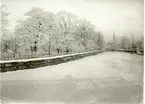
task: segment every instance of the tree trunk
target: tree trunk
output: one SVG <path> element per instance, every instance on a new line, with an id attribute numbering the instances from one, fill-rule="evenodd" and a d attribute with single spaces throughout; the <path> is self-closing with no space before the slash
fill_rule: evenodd
<path id="1" fill-rule="evenodd" d="M 51 53 L 51 39 L 49 39 L 49 56 Z"/>
<path id="2" fill-rule="evenodd" d="M 58 47 L 57 49 L 57 53 L 59 54 L 60 53 L 60 49 Z"/>
<path id="3" fill-rule="evenodd" d="M 69 53 L 69 50 L 67 46 L 66 51 L 66 53 Z"/>

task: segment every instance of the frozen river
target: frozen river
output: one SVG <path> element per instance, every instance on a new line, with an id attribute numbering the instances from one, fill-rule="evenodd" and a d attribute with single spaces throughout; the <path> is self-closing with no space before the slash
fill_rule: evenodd
<path id="1" fill-rule="evenodd" d="M 1 84 L 2 82 L 1 91 L 2 91 L 1 95 L 2 101 L 7 102 L 16 102 L 13 104 L 20 103 L 32 103 L 37 104 L 35 102 L 45 104 L 43 103 L 54 104 L 111 104 L 123 104 L 121 103 L 130 104 L 139 104 L 142 99 L 142 95 L 143 65 L 143 56 L 133 54 L 117 52 L 106 52 L 104 53 L 69 62 L 60 64 L 58 65 L 50 66 L 28 70 L 22 70 L 11 72 L 1 73 Z"/>

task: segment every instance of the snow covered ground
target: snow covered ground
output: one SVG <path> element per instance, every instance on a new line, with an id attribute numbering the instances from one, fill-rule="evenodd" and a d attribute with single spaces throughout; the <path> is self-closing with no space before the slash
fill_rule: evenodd
<path id="1" fill-rule="evenodd" d="M 78 60 L 68 62 L 57 65 L 27 70 L 22 70 L 11 72 L 1 73 L 2 89 L 2 99 L 8 99 L 11 101 L 18 101 L 43 102 L 53 102 L 57 101 L 57 104 L 61 102 L 65 104 L 73 104 L 72 101 L 81 102 L 78 104 L 96 104 L 97 101 L 99 104 L 108 102 L 114 104 L 120 103 L 135 104 L 139 104 L 142 98 L 142 91 L 143 69 L 143 56 L 133 54 L 118 52 L 106 52 L 101 54 L 100 54 L 83 58 Z M 81 103 L 85 101 L 87 103 Z M 68 101 L 68 99 L 72 99 L 70 100 Z M 68 103 L 70 101 L 71 103 Z"/>
<path id="2" fill-rule="evenodd" d="M 57 65 L 49 66 L 40 68 L 25 70 L 21 70 L 12 72 L 2 73 L 0 74 L 3 81 L 4 80 L 47 80 L 62 79 L 66 76 L 69 75 L 73 77 L 74 78 L 97 78 L 112 77 L 116 77 L 120 76 L 127 77 L 139 76 L 142 75 L 143 63 L 143 57 L 138 55 L 126 53 L 114 52 L 108 52 L 100 54 L 99 54 L 95 56 L 92 56 L 77 60 L 64 63 Z"/>

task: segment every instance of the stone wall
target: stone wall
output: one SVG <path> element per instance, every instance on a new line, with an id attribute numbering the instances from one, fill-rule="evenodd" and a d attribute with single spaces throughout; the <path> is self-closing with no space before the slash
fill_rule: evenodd
<path id="1" fill-rule="evenodd" d="M 144 55 L 144 50 L 143 49 L 137 50 L 139 49 L 105 49 L 106 53 L 108 51 L 110 51 L 114 52 L 112 51 L 121 52 L 125 52 L 133 54 Z"/>
<path id="2" fill-rule="evenodd" d="M 98 50 L 98 51 L 87 52 L 72 54 L 59 56 L 44 58 L 29 59 L 19 60 L 4 61 L 0 61 L 0 72 L 14 71 L 19 70 L 31 69 L 41 67 L 54 65 L 66 62 L 71 61 L 78 59 L 79 59 L 89 56 L 98 54 L 103 52 L 102 50 Z"/>

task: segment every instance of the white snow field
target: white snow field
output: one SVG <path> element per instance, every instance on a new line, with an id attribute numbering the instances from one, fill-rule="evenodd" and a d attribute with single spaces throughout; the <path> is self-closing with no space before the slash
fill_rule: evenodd
<path id="1" fill-rule="evenodd" d="M 22 70 L 15 71 L 11 72 L 1 73 L 1 84 L 2 82 L 1 91 L 2 91 L 1 96 L 2 101 L 7 102 L 23 103 L 30 102 L 27 104 L 33 103 L 56 104 L 140 104 L 142 97 L 143 90 L 142 86 L 143 76 L 143 56 L 128 53 L 118 52 L 105 52 L 100 54 L 69 62 L 56 65 L 39 68 L 34 69 Z"/>

